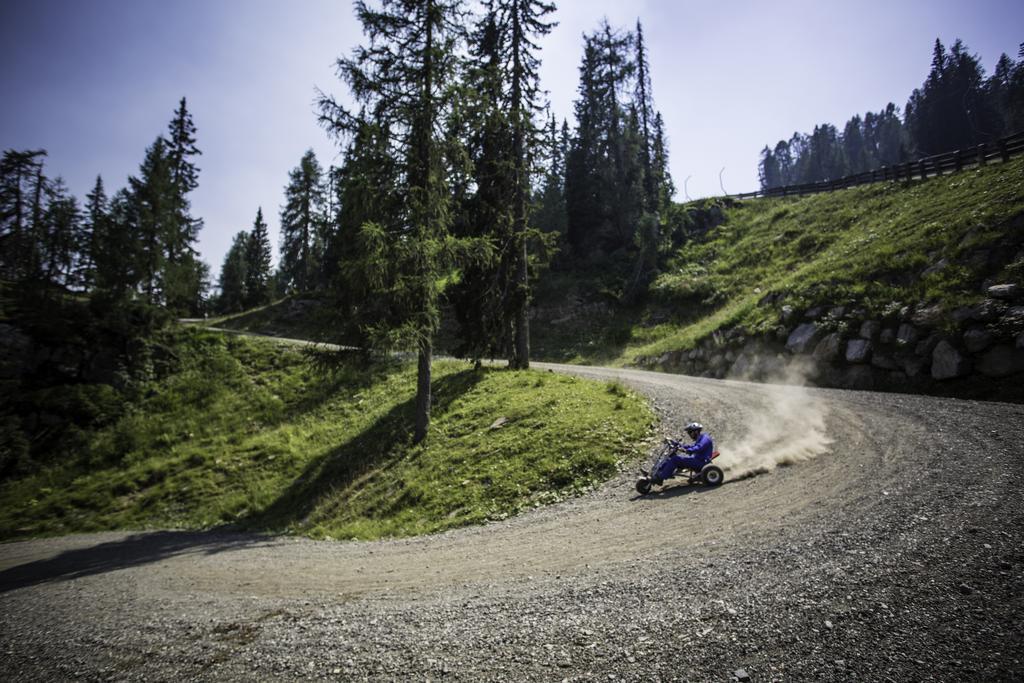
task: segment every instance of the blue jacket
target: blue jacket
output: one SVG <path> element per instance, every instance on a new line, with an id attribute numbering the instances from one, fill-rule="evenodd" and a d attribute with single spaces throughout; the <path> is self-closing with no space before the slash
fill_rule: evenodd
<path id="1" fill-rule="evenodd" d="M 713 440 L 708 434 L 702 433 L 694 443 L 682 446 L 682 450 L 693 456 L 701 458 L 707 462 L 711 461 L 714 448 Z"/>

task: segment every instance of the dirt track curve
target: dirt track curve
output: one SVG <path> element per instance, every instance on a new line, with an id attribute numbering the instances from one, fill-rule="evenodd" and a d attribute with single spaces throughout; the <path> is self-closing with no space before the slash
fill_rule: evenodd
<path id="1" fill-rule="evenodd" d="M 1024 676 L 1024 502 L 1024 406 L 912 396 L 725 382 L 646 372 L 537 364 L 542 368 L 601 378 L 618 377 L 654 400 L 666 432 L 697 416 L 711 428 L 727 466 L 730 454 L 753 448 L 784 458 L 812 428 L 806 410 L 821 418 L 817 457 L 710 489 L 676 486 L 642 498 L 635 495 L 627 472 L 588 496 L 498 523 L 415 539 L 378 542 L 326 542 L 214 532 L 109 533 L 0 544 L 0 677 L 4 680 L 295 680 L 737 680 L 1021 680 Z M 781 410 L 797 393 L 801 409 Z M 767 443 L 757 443 L 751 425 L 766 433 Z"/>

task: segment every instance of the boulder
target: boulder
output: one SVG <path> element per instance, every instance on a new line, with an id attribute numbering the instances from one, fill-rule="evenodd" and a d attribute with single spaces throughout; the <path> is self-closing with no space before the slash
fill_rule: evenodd
<path id="1" fill-rule="evenodd" d="M 911 378 L 916 377 L 922 373 L 926 365 L 926 361 L 922 358 L 913 356 L 902 359 L 902 366 L 906 376 Z"/>
<path id="2" fill-rule="evenodd" d="M 741 352 L 730 369 L 729 374 L 734 377 L 744 379 L 753 377 L 754 365 L 754 359 L 745 352 Z"/>
<path id="3" fill-rule="evenodd" d="M 839 359 L 842 346 L 842 339 L 839 333 L 831 333 L 827 335 L 818 343 L 813 352 L 813 357 L 818 360 L 829 362 L 834 361 Z"/>
<path id="4" fill-rule="evenodd" d="M 824 307 L 820 306 L 817 306 L 807 310 L 804 315 L 805 319 L 810 320 L 816 320 L 822 317 L 825 311 Z"/>
<path id="5" fill-rule="evenodd" d="M 965 358 L 946 340 L 942 340 L 935 347 L 932 354 L 932 360 L 931 373 L 934 380 L 942 380 L 966 376 L 970 371 L 970 362 Z"/>
<path id="6" fill-rule="evenodd" d="M 916 355 L 923 358 L 930 358 L 935 347 L 941 339 L 938 334 L 932 334 L 917 344 L 915 350 Z"/>
<path id="7" fill-rule="evenodd" d="M 847 344 L 845 358 L 849 363 L 864 363 L 868 362 L 872 349 L 872 343 L 864 339 L 852 339 Z"/>
<path id="8" fill-rule="evenodd" d="M 874 388 L 874 373 L 869 366 L 860 365 L 848 368 L 844 381 L 845 388 L 861 390 L 869 390 Z"/>
<path id="9" fill-rule="evenodd" d="M 1007 344 L 1000 344 L 992 348 L 979 359 L 976 366 L 977 371 L 988 377 L 1003 377 L 1021 372 L 1024 368 L 1024 351 L 1014 348 Z"/>
<path id="10" fill-rule="evenodd" d="M 966 331 L 963 336 L 964 345 L 969 353 L 977 353 L 982 351 L 990 345 L 992 341 L 992 335 L 988 330 L 979 327 L 975 327 Z"/>
<path id="11" fill-rule="evenodd" d="M 888 370 L 895 370 L 899 367 L 893 357 L 887 354 L 877 353 L 873 353 L 871 361 L 872 365 L 881 369 Z"/>
<path id="12" fill-rule="evenodd" d="M 987 299 L 972 308 L 971 312 L 970 319 L 983 323 L 994 322 L 1001 317 L 1008 307 L 1005 303 L 992 299 Z"/>
<path id="13" fill-rule="evenodd" d="M 896 335 L 896 341 L 899 346 L 909 346 L 917 342 L 919 335 L 917 330 L 914 326 L 904 323 L 899 326 Z"/>
<path id="14" fill-rule="evenodd" d="M 859 336 L 864 339 L 870 340 L 874 340 L 881 329 L 881 325 L 878 321 L 870 320 L 862 323 L 859 332 Z"/>
<path id="15" fill-rule="evenodd" d="M 994 299 L 1012 300 L 1019 297 L 1022 293 L 1021 287 L 1015 283 L 1009 283 L 1007 284 L 998 284 L 989 287 L 987 291 L 988 296 Z"/>
<path id="16" fill-rule="evenodd" d="M 914 324 L 920 327 L 936 327 L 942 320 L 942 308 L 937 305 L 920 307 L 913 315 L 911 319 Z"/>
<path id="17" fill-rule="evenodd" d="M 786 350 L 795 353 L 805 353 L 817 339 L 819 332 L 818 326 L 814 323 L 803 323 L 798 326 L 789 334 L 786 344 Z"/>
<path id="18" fill-rule="evenodd" d="M 879 342 L 882 344 L 891 344 L 895 339 L 896 335 L 895 331 L 891 328 L 884 328 L 879 337 Z"/>
<path id="19" fill-rule="evenodd" d="M 844 317 L 846 313 L 846 307 L 841 305 L 840 306 L 836 306 L 830 309 L 827 316 L 835 320 L 838 320 Z"/>
<path id="20" fill-rule="evenodd" d="M 927 276 L 941 271 L 949 266 L 949 261 L 943 257 L 942 259 L 925 269 L 922 273 L 923 276 Z"/>
<path id="21" fill-rule="evenodd" d="M 971 319 L 974 311 L 974 307 L 968 306 L 962 306 L 954 310 L 951 315 L 954 322 L 959 325 Z"/>

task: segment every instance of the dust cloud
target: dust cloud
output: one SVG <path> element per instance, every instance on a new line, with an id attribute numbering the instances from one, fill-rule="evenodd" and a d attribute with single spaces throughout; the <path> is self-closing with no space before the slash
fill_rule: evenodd
<path id="1" fill-rule="evenodd" d="M 742 479 L 771 471 L 777 467 L 806 461 L 825 453 L 831 443 L 826 431 L 827 408 L 825 402 L 815 398 L 805 385 L 814 366 L 798 362 L 794 362 L 766 376 L 759 377 L 760 381 L 772 384 L 765 393 L 763 408 L 747 416 L 747 432 L 737 441 L 727 440 L 722 443 L 723 467 L 731 480 Z M 748 377 L 734 376 L 729 379 L 748 379 Z"/>

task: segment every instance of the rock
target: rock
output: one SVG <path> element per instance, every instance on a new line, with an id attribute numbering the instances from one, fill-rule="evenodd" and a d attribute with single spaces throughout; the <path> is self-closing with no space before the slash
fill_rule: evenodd
<path id="1" fill-rule="evenodd" d="M 864 339 L 870 340 L 874 340 L 881 328 L 881 324 L 878 321 L 870 320 L 862 323 L 859 332 L 859 336 Z"/>
<path id="2" fill-rule="evenodd" d="M 1003 302 L 992 299 L 987 299 L 972 308 L 970 318 L 978 322 L 995 322 L 1007 310 L 1007 305 Z"/>
<path id="3" fill-rule="evenodd" d="M 795 313 L 793 307 L 789 305 L 782 306 L 780 311 L 781 315 L 781 321 L 789 323 L 793 318 Z"/>
<path id="4" fill-rule="evenodd" d="M 741 668 L 734 671 L 733 676 L 738 683 L 750 682 L 750 677 L 747 671 Z"/>
<path id="5" fill-rule="evenodd" d="M 816 320 L 822 317 L 825 310 L 823 306 L 817 306 L 807 310 L 804 315 L 805 319 L 810 320 Z"/>
<path id="6" fill-rule="evenodd" d="M 970 372 L 970 364 L 947 340 L 942 340 L 936 346 L 932 354 L 932 362 L 931 373 L 934 380 L 942 380 L 965 376 Z"/>
<path id="7" fill-rule="evenodd" d="M 865 365 L 857 365 L 849 368 L 843 381 L 845 387 L 850 389 L 865 390 L 870 390 L 874 388 L 874 373 L 870 367 Z"/>
<path id="8" fill-rule="evenodd" d="M 1017 336 L 1015 345 L 1017 349 L 1024 349 L 1024 333 L 1022 333 Z"/>
<path id="9" fill-rule="evenodd" d="M 1024 351 L 1016 349 L 1006 344 L 1002 344 L 994 347 L 982 356 L 978 361 L 976 367 L 977 371 L 988 377 L 1004 377 L 1024 370 Z"/>
<path id="10" fill-rule="evenodd" d="M 882 344 L 890 344 L 894 341 L 895 337 L 895 331 L 891 328 L 886 328 L 882 330 L 878 341 Z"/>
<path id="11" fill-rule="evenodd" d="M 914 357 L 909 357 L 902 360 L 902 365 L 906 376 L 912 378 L 917 376 L 922 372 L 926 365 L 924 358 Z"/>
<path id="12" fill-rule="evenodd" d="M 927 268 L 922 272 L 922 276 L 927 276 L 941 271 L 948 267 L 949 263 L 947 259 L 943 258 L 937 262 Z"/>
<path id="13" fill-rule="evenodd" d="M 920 307 L 912 316 L 911 321 L 916 325 L 920 327 L 936 327 L 942 320 L 942 311 L 941 307 L 937 305 Z"/>
<path id="14" fill-rule="evenodd" d="M 1000 299 L 1007 300 L 1014 299 L 1021 295 L 1021 290 L 1020 285 L 1013 283 L 1007 284 L 998 284 L 989 287 L 987 291 L 988 296 L 995 299 Z"/>
<path id="15" fill-rule="evenodd" d="M 918 343 L 915 349 L 915 354 L 923 358 L 930 358 L 935 347 L 942 338 L 937 334 L 933 334 Z"/>
<path id="16" fill-rule="evenodd" d="M 671 358 L 671 354 L 667 352 L 661 355 L 658 360 L 657 364 L 663 367 L 667 367 L 670 363 Z"/>
<path id="17" fill-rule="evenodd" d="M 908 346 L 916 343 L 919 336 L 917 329 L 913 326 L 909 324 L 904 323 L 899 326 L 896 335 L 897 344 L 904 346 Z"/>
<path id="18" fill-rule="evenodd" d="M 886 370 L 894 370 L 899 367 L 895 360 L 887 354 L 875 353 L 872 357 L 871 364 L 876 367 Z"/>
<path id="19" fill-rule="evenodd" d="M 830 362 L 838 359 L 842 348 L 842 337 L 837 333 L 831 333 L 827 335 L 818 343 L 813 352 L 813 357 L 818 360 Z"/>
<path id="20" fill-rule="evenodd" d="M 852 339 L 847 344 L 845 356 L 847 362 L 854 363 L 864 363 L 868 362 L 872 349 L 872 343 L 864 339 Z"/>
<path id="21" fill-rule="evenodd" d="M 969 585 L 965 583 L 961 583 L 958 587 L 959 592 L 964 595 L 969 595 L 973 593 L 973 589 Z"/>
<path id="22" fill-rule="evenodd" d="M 963 306 L 954 310 L 951 315 L 953 321 L 959 325 L 965 322 L 971 318 L 975 307 Z"/>
<path id="23" fill-rule="evenodd" d="M 846 313 L 846 306 L 836 306 L 829 310 L 828 315 L 831 319 L 838 320 L 843 318 Z"/>
<path id="24" fill-rule="evenodd" d="M 746 378 L 751 377 L 754 366 L 753 358 L 743 351 L 738 357 L 730 369 L 729 374 L 734 377 L 741 378 Z"/>
<path id="25" fill-rule="evenodd" d="M 974 327 L 965 332 L 963 336 L 964 344 L 968 352 L 975 353 L 982 351 L 990 345 L 992 341 L 992 335 L 988 330 L 978 327 Z"/>
<path id="26" fill-rule="evenodd" d="M 786 344 L 786 350 L 795 353 L 804 353 L 813 343 L 816 339 L 819 331 L 818 326 L 814 323 L 803 323 L 795 328 L 788 337 Z"/>

